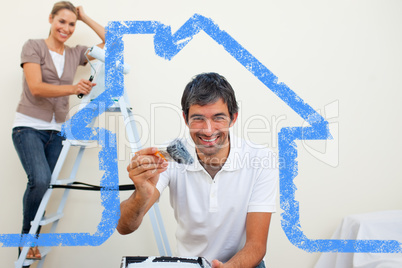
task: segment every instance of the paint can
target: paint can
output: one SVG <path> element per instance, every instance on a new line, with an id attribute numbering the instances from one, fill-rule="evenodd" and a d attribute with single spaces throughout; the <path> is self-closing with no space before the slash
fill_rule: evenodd
<path id="1" fill-rule="evenodd" d="M 165 256 L 161 257 L 150 256 L 144 257 L 146 256 L 138 256 L 134 257 L 126 256 L 122 258 L 122 259 L 120 268 L 167 268 L 171 267 L 186 268 L 211 268 L 210 264 L 205 258 L 201 257 L 169 257 Z"/>

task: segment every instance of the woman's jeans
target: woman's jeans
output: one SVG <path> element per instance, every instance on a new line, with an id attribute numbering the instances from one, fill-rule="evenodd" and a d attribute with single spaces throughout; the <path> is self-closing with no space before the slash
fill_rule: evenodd
<path id="1" fill-rule="evenodd" d="M 22 233 L 25 234 L 30 232 L 31 222 L 34 218 L 43 197 L 50 183 L 52 173 L 62 148 L 62 142 L 65 138 L 60 136 L 58 131 L 46 130 L 38 130 L 28 127 L 14 127 L 12 133 L 12 137 L 14 145 L 27 176 L 28 180 L 27 186 L 23 198 L 23 222 Z"/>

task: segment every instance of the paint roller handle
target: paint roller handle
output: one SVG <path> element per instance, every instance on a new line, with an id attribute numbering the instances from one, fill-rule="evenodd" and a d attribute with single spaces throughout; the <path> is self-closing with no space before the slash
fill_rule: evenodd
<path id="1" fill-rule="evenodd" d="M 83 99 L 81 98 L 85 95 L 81 93 L 82 94 L 78 94 L 77 96 L 79 99 Z M 92 82 L 94 78 L 94 75 L 91 75 L 89 79 L 90 82 Z"/>

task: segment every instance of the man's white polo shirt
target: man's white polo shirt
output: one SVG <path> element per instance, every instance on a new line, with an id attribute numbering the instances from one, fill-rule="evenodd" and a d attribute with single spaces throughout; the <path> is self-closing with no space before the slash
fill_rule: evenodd
<path id="1" fill-rule="evenodd" d="M 268 149 L 253 145 L 247 141 L 231 136 L 231 146 L 229 156 L 223 167 L 216 175 L 213 180 L 198 161 L 193 143 L 182 141 L 192 154 L 195 161 L 192 165 L 182 165 L 175 163 L 170 163 L 167 171 L 161 174 L 157 187 L 160 193 L 168 186 L 170 190 L 170 201 L 173 208 L 178 225 L 176 233 L 177 243 L 177 256 L 204 257 L 210 261 L 216 259 L 226 262 L 244 246 L 246 231 L 245 227 L 247 212 L 276 212 L 276 198 L 278 175 L 278 164 L 276 155 Z"/>

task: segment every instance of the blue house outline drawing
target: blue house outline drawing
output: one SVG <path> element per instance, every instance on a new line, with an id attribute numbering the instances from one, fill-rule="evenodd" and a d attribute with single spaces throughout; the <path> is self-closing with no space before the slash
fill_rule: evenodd
<path id="1" fill-rule="evenodd" d="M 92 235 L 88 233 L 63 233 L 41 234 L 36 242 L 39 246 L 96 246 L 101 244 L 113 234 L 119 218 L 119 209 L 118 177 L 116 135 L 102 128 L 92 128 L 86 127 L 90 122 L 113 104 L 112 98 L 120 97 L 124 92 L 124 81 L 123 72 L 117 66 L 123 67 L 124 60 L 123 55 L 124 47 L 123 36 L 137 34 L 154 34 L 154 48 L 157 55 L 166 59 L 170 60 L 184 48 L 198 32 L 203 31 L 217 43 L 223 47 L 226 51 L 308 123 L 310 127 L 290 127 L 282 128 L 278 135 L 280 165 L 280 206 L 283 211 L 281 215 L 281 225 L 290 242 L 299 248 L 309 252 L 343 252 L 398 253 L 402 252 L 402 244 L 395 240 L 352 240 L 308 239 L 301 229 L 299 217 L 299 207 L 295 197 L 296 187 L 293 181 L 298 174 L 297 151 L 296 140 L 326 140 L 332 138 L 329 131 L 328 122 L 285 84 L 278 81 L 277 77 L 227 33 L 219 28 L 212 20 L 196 13 L 172 35 L 171 27 L 156 21 L 113 21 L 108 23 L 106 38 L 105 84 L 106 90 L 83 109 L 78 112 L 67 122 L 63 126 L 63 133 L 68 139 L 101 141 L 102 149 L 99 154 L 100 169 L 105 171 L 100 183 L 107 188 L 101 192 L 101 202 L 104 209 L 97 231 Z M 3 247 L 16 247 L 20 245 L 21 234 L 2 234 L 0 238 Z M 34 236 L 26 235 L 25 244 L 36 240 Z"/>

